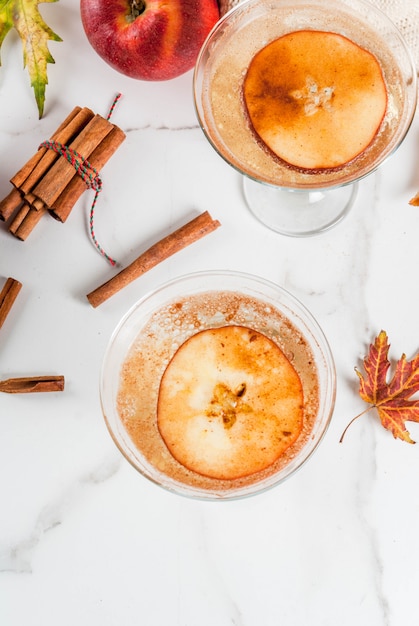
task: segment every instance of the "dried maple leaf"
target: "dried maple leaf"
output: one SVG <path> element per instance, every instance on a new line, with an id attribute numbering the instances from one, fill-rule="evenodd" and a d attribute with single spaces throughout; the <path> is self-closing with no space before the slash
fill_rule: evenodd
<path id="1" fill-rule="evenodd" d="M 391 364 L 388 359 L 389 345 L 386 331 L 381 331 L 370 348 L 367 356 L 364 360 L 365 377 L 356 369 L 360 381 L 359 392 L 362 399 L 371 405 L 365 412 L 375 408 L 384 427 L 393 433 L 394 437 L 410 443 L 415 443 L 411 438 L 406 428 L 405 421 L 419 422 L 419 400 L 410 400 L 411 396 L 419 390 L 419 354 L 408 362 L 404 353 L 396 364 L 395 371 L 392 379 L 387 383 L 387 375 Z M 341 437 L 341 442 L 347 429 L 350 423 Z"/>
<path id="2" fill-rule="evenodd" d="M 59 0 L 0 0 L 0 48 L 10 29 L 15 28 L 22 41 L 24 65 L 28 70 L 36 101 L 40 119 L 43 114 L 45 99 L 45 89 L 48 82 L 47 75 L 47 64 L 55 62 L 48 48 L 48 41 L 62 41 L 62 39 L 49 28 L 39 13 L 38 5 L 42 2 L 55 2 Z"/>
<path id="3" fill-rule="evenodd" d="M 415 206 L 419 206 L 419 191 L 409 202 L 410 205 Z"/>

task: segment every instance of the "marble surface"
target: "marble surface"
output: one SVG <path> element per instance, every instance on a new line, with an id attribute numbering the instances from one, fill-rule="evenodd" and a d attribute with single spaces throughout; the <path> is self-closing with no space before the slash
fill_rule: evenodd
<path id="1" fill-rule="evenodd" d="M 93 192 L 85 192 L 64 226 L 46 217 L 24 243 L 17 240 L 0 224 L 0 277 L 13 276 L 24 286 L 0 333 L 0 377 L 65 374 L 66 388 L 62 394 L 0 395 L 0 623 L 4 626 L 170 625 L 185 626 L 417 626 L 419 619 L 417 592 L 419 584 L 419 447 L 394 440 L 371 412 L 353 424 L 342 444 L 338 441 L 347 422 L 366 407 L 358 394 L 355 370 L 380 329 L 388 331 L 392 360 L 419 351 L 419 245 L 419 210 L 407 204 L 419 188 L 419 115 L 400 149 L 377 172 L 361 182 L 356 206 L 342 224 L 320 236 L 304 239 L 281 238 L 258 223 L 245 207 L 239 175 L 217 156 L 198 127 L 191 95 L 191 73 L 164 84 L 131 81 L 106 66 L 89 47 L 80 24 L 78 2 L 64 0 L 41 6 L 42 13 L 64 42 L 49 44 L 56 63 L 49 66 L 45 116 L 39 121 L 27 74 L 22 69 L 21 44 L 12 32 L 3 43 L 0 73 L 0 197 L 10 190 L 9 179 L 75 105 L 86 106 L 105 116 L 116 92 L 124 94 L 111 119 L 128 133 L 126 141 L 102 172 L 103 186 L 96 212 L 96 235 L 106 250 L 125 266 L 148 245 L 204 209 L 222 222 L 222 228 L 158 266 L 95 310 L 84 295 L 116 273 L 92 246 L 87 219 Z M 98 397 L 99 370 L 106 345 L 118 320 L 137 299 L 159 284 L 189 271 L 228 269 L 253 273 L 279 283 L 300 299 L 316 317 L 328 339 L 335 358 L 338 382 L 336 405 L 331 425 L 317 452 L 293 478 L 260 496 L 232 502 L 200 502 L 172 495 L 143 479 L 120 455 L 105 429 Z M 419 440 L 419 424 L 408 424 L 413 439 Z"/>

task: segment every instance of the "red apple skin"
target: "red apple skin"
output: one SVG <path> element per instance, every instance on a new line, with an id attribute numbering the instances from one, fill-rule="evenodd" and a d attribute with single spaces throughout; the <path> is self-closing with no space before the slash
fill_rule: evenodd
<path id="1" fill-rule="evenodd" d="M 200 49 L 206 37 L 219 18 L 219 9 L 217 0 L 136 0 L 81 0 L 80 5 L 82 24 L 89 42 L 101 58 L 116 70 L 132 78 L 153 81 L 169 80 L 183 74 L 194 66 Z M 145 9 L 132 19 L 132 7 L 143 5 Z"/>

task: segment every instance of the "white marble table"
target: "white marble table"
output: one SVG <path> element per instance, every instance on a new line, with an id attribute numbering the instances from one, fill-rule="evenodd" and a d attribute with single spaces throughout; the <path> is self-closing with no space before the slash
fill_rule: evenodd
<path id="1" fill-rule="evenodd" d="M 341 445 L 338 439 L 349 420 L 364 409 L 354 371 L 377 333 L 385 328 L 391 341 L 391 358 L 412 357 L 419 349 L 419 210 L 407 204 L 419 188 L 419 115 L 400 150 L 375 174 L 361 182 L 357 204 L 340 226 L 316 238 L 294 239 L 278 236 L 255 221 L 243 203 L 239 175 L 217 156 L 198 127 L 191 96 L 191 73 L 168 83 L 150 84 L 128 80 L 103 64 L 89 46 L 82 31 L 77 2 L 62 0 L 57 4 L 41 5 L 42 14 L 65 41 L 49 45 L 56 62 L 50 66 L 45 115 L 39 122 L 27 74 L 22 69 L 20 41 L 11 34 L 3 44 L 0 77 L 0 197 L 10 190 L 9 179 L 77 103 L 105 115 L 116 92 L 124 94 L 111 119 L 128 133 L 126 141 L 103 171 L 103 190 L 96 210 L 96 233 L 105 249 L 125 265 L 153 242 L 200 211 L 208 210 L 223 227 L 160 265 L 95 310 L 84 296 L 116 272 L 95 250 L 88 236 L 88 214 L 93 192 L 86 192 L 64 226 L 46 217 L 25 242 L 18 241 L 0 224 L 0 276 L 18 278 L 24 286 L 0 333 L 0 377 L 64 373 L 67 387 L 62 394 L 0 395 L 0 625 L 5 626 L 85 626 L 130 625 L 159 626 L 417 626 L 419 619 L 417 592 L 419 584 L 419 447 L 394 440 L 372 413 L 355 422 Z M 112 330 L 125 311 L 147 291 L 166 280 L 188 272 L 215 268 L 250 272 L 275 281 L 296 295 L 314 314 L 328 338 L 336 361 L 338 383 L 336 409 L 327 435 L 311 460 L 291 479 L 264 494 L 244 500 L 215 503 L 193 501 L 167 493 L 141 477 L 121 456 L 107 433 L 99 406 L 98 379 L 102 357 Z M 419 425 L 408 424 L 412 437 L 419 440 Z"/>

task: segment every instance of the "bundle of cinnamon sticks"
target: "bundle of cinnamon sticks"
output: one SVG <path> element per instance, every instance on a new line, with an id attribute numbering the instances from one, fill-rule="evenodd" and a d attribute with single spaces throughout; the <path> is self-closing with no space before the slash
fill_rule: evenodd
<path id="1" fill-rule="evenodd" d="M 42 146 L 10 180 L 13 187 L 9 194 L 0 202 L 0 220 L 9 221 L 8 228 L 13 235 L 21 240 L 25 240 L 45 213 L 49 214 L 60 222 L 66 221 L 74 205 L 87 187 L 84 179 L 69 158 L 46 146 Z M 70 155 L 79 154 L 92 171 L 99 172 L 118 148 L 125 138 L 125 134 L 119 127 L 85 107 L 76 106 L 49 139 L 52 146 L 62 146 Z"/>

